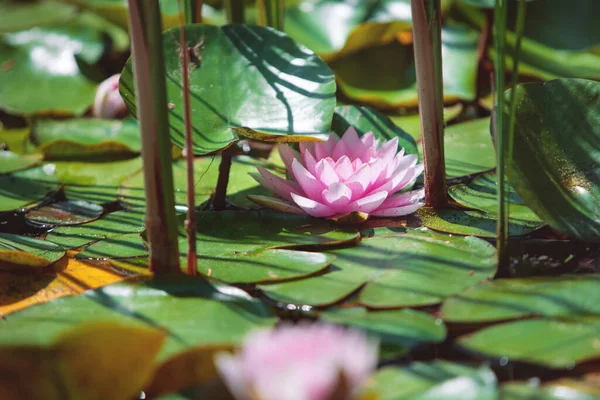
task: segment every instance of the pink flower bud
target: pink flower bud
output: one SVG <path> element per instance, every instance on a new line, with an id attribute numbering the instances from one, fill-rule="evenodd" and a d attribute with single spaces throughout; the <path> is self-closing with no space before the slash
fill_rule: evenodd
<path id="1" fill-rule="evenodd" d="M 369 340 L 362 332 L 348 330 L 338 326 L 316 323 L 312 324 L 287 325 L 272 331 L 259 331 L 252 334 L 245 340 L 243 347 L 236 355 L 221 353 L 217 355 L 215 362 L 220 374 L 236 400 L 346 400 L 352 397 L 376 367 L 378 355 L 378 344 Z"/>
<path id="2" fill-rule="evenodd" d="M 263 205 L 283 211 L 327 218 L 339 218 L 354 212 L 383 217 L 391 217 L 407 215 L 417 210 L 422 205 L 423 191 L 401 192 L 406 188 L 411 186 L 423 170 L 423 164 L 417 164 L 418 156 L 414 154 L 404 155 L 404 149 L 398 150 L 398 137 L 381 143 L 370 131 L 359 138 L 355 129 L 350 126 L 341 139 L 333 132 L 327 142 L 300 143 L 300 153 L 285 144 L 279 146 L 280 155 L 288 170 L 291 180 L 286 180 L 275 175 L 263 168 L 257 166 L 259 174 L 251 174 L 260 184 L 277 195 L 281 200 L 265 197 L 252 199 Z"/>
<path id="3" fill-rule="evenodd" d="M 119 81 L 120 75 L 116 74 L 108 78 L 99 85 L 96 92 L 94 103 L 92 111 L 92 115 L 97 118 L 110 119 L 122 118 L 127 115 L 128 111 L 126 106 L 119 92 Z"/>

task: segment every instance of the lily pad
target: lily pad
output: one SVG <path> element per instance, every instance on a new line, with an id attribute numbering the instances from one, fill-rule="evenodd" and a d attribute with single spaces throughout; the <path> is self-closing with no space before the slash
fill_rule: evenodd
<path id="1" fill-rule="evenodd" d="M 332 130 L 341 137 L 349 127 L 354 127 L 360 135 L 372 131 L 376 138 L 386 141 L 397 137 L 399 141 L 399 148 L 404 148 L 407 154 L 417 154 L 417 147 L 413 138 L 401 128 L 397 126 L 386 116 L 370 108 L 350 105 L 348 106 L 340 106 L 336 107 L 333 119 Z"/>
<path id="2" fill-rule="evenodd" d="M 445 297 L 458 293 L 494 275 L 496 270 L 496 251 L 488 242 L 472 237 L 452 236 L 429 232 L 414 231 L 406 234 L 386 235 L 363 239 L 358 246 L 327 252 L 336 256 L 329 273 L 307 279 L 272 285 L 259 286 L 270 297 L 283 302 L 320 306 L 327 305 L 340 301 L 366 284 L 365 288 L 359 294 L 358 301 L 363 305 L 373 308 L 388 308 L 437 304 Z"/>
<path id="3" fill-rule="evenodd" d="M 497 400 L 496 386 L 497 380 L 493 372 L 489 367 L 484 365 L 477 367 L 453 363 L 441 360 L 437 360 L 429 363 L 415 362 L 403 368 L 393 367 L 384 367 L 374 374 L 371 381 L 361 392 L 365 398 L 376 398 L 382 400 L 411 399 L 462 400 Z"/>
<path id="4" fill-rule="evenodd" d="M 320 318 L 326 321 L 363 330 L 381 342 L 383 354 L 390 353 L 396 356 L 407 352 L 412 348 L 421 343 L 437 343 L 443 341 L 446 335 L 446 329 L 441 320 L 437 320 L 428 314 L 410 309 L 397 310 L 369 311 L 363 308 L 348 308 L 322 312 Z"/>
<path id="5" fill-rule="evenodd" d="M 589 390 L 582 389 L 576 384 L 572 386 L 559 381 L 555 383 L 551 382 L 540 386 L 539 383 L 511 382 L 503 384 L 500 388 L 500 394 L 502 399 L 507 400 L 596 400 L 600 394 L 600 390 L 595 389 L 593 387 L 585 388 Z"/>
<path id="6" fill-rule="evenodd" d="M 109 156 L 113 158 L 127 156 L 131 157 L 140 153 L 141 149 L 140 133 L 137 122 L 133 119 L 121 120 L 109 120 L 85 118 L 77 118 L 66 120 L 52 120 L 46 119 L 38 120 L 33 126 L 32 131 L 33 139 L 38 145 L 39 150 L 43 152 L 46 159 L 78 159 L 87 160 L 91 157 Z"/>
<path id="7" fill-rule="evenodd" d="M 568 369 L 574 367 L 578 363 L 600 357 L 600 349 L 597 344 L 600 327 L 600 319 L 591 317 L 571 320 L 562 320 L 540 319 L 517 321 L 496 325 L 462 337 L 458 341 L 460 346 L 470 351 L 482 354 L 488 357 L 501 358 L 508 362 L 513 360 L 539 364 L 547 367 Z"/>
<path id="8" fill-rule="evenodd" d="M 442 209 L 437 210 L 427 207 L 423 207 L 418 212 L 421 219 L 424 225 L 434 230 L 451 234 L 468 235 L 489 238 L 496 238 L 496 233 L 497 217 L 493 214 L 487 213 L 482 211 L 474 210 Z M 524 236 L 542 227 L 544 223 L 538 219 L 533 221 L 528 219 L 531 215 L 527 212 L 524 219 L 520 214 L 513 214 L 509 216 L 508 231 L 509 236 Z"/>
<path id="9" fill-rule="evenodd" d="M 581 315 L 600 315 L 600 274 L 537 277 L 518 279 L 501 279 L 483 283 L 446 300 L 442 308 L 442 316 L 444 320 L 452 322 L 483 322 L 503 320 L 528 316 L 559 317 L 567 317 Z"/>
<path id="10" fill-rule="evenodd" d="M 220 344 L 239 344 L 249 331 L 262 327 L 272 327 L 276 320 L 266 306 L 248 296 L 243 297 L 225 293 L 208 284 L 204 279 L 182 276 L 175 278 L 158 280 L 128 281 L 85 292 L 79 296 L 62 298 L 14 313 L 0 321 L 0 345 L 47 345 L 66 332 L 84 323 L 115 322 L 132 324 L 161 329 L 168 335 L 159 357 L 161 359 L 197 345 Z"/>
<path id="11" fill-rule="evenodd" d="M 139 233 L 132 233 L 123 235 L 110 235 L 87 247 L 74 257 L 79 260 L 101 260 L 116 259 L 143 256 L 148 255 L 148 250 L 143 241 Z"/>
<path id="12" fill-rule="evenodd" d="M 63 248 L 53 243 L 35 238 L 24 236 L 4 233 L 0 233 L 0 269 L 12 269 L 29 268 L 33 269 L 46 267 L 63 257 L 65 253 Z"/>
<path id="13" fill-rule="evenodd" d="M 58 27 L 35 27 L 22 31 L 3 35 L 0 41 L 0 64 L 4 66 L 0 78 L 0 85 L 3 89 L 0 95 L 0 107 L 12 113 L 19 114 L 83 114 L 93 101 L 96 85 L 82 74 L 78 65 L 78 58 L 91 64 L 97 61 L 104 51 L 102 32 L 80 22 L 75 21 Z M 30 95 L 36 93 L 35 97 Z"/>
<path id="14" fill-rule="evenodd" d="M 4 128 L 0 122 L 0 145 L 3 145 L 5 149 L 17 154 L 28 154 L 33 146 L 29 141 L 30 129 L 28 126 L 16 128 Z M 36 151 L 31 152 L 35 153 Z"/>
<path id="15" fill-rule="evenodd" d="M 101 216 L 105 209 L 98 204 L 84 201 L 64 201 L 29 210 L 26 215 L 26 219 L 31 222 L 42 224 L 59 225 L 76 225 L 89 222 Z"/>
<path id="16" fill-rule="evenodd" d="M 190 96 L 194 144 L 193 153 L 200 155 L 215 152 L 228 146 L 242 136 L 269 141 L 306 141 L 326 140 L 335 104 L 335 83 L 333 74 L 326 64 L 309 50 L 297 44 L 284 34 L 270 28 L 241 25 L 228 25 L 221 27 L 196 24 L 185 28 L 186 40 L 194 45 L 199 53 L 194 62 L 190 74 Z M 178 32 L 178 28 L 163 33 L 163 44 L 165 53 L 167 92 L 172 142 L 177 146 L 184 147 L 183 109 Z M 124 100 L 133 115 L 137 115 L 133 86 L 132 63 L 130 58 L 121 76 L 120 89 Z"/>
<path id="17" fill-rule="evenodd" d="M 416 140 L 421 136 L 420 123 L 420 114 L 409 114 L 407 115 L 388 115 L 394 124 L 406 132 Z M 444 119 L 445 123 L 452 121 L 462 113 L 463 107 L 462 103 L 458 103 L 444 108 Z"/>
<path id="18" fill-rule="evenodd" d="M 462 184 L 452 186 L 447 190 L 453 200 L 466 207 L 480 210 L 493 215 L 497 215 L 498 206 L 497 189 L 495 172 L 489 172 L 478 177 L 467 185 Z M 508 185 L 507 195 L 509 200 L 509 214 L 520 220 L 543 223 L 540 218 L 535 215 L 531 209 L 524 204 L 510 185 Z"/>
<path id="19" fill-rule="evenodd" d="M 408 45 L 397 42 L 392 42 L 363 50 L 332 62 L 332 68 L 335 72 L 340 90 L 350 100 L 380 108 L 417 107 L 416 75 L 412 45 Z M 444 80 L 444 102 L 454 102 L 458 99 L 470 101 L 475 99 L 475 86 L 477 66 L 477 58 L 476 53 L 478 33 L 467 26 L 449 21 L 442 29 L 442 52 L 444 56 L 443 70 Z"/>
<path id="20" fill-rule="evenodd" d="M 15 153 L 11 151 L 0 151 L 0 174 L 4 174 L 28 168 L 40 163 L 43 157 L 41 154 L 22 155 Z"/>
<path id="21" fill-rule="evenodd" d="M 600 241 L 600 150 L 594 145 L 600 138 L 600 82 L 580 79 L 563 79 L 542 83 L 531 83 L 519 85 L 514 90 L 515 100 L 518 105 L 515 118 L 515 129 L 513 159 L 508 174 L 510 182 L 521 199 L 542 219 L 555 229 L 571 237 L 584 240 Z"/>
<path id="22" fill-rule="evenodd" d="M 40 202 L 45 198 L 47 194 L 58 189 L 58 185 L 55 174 L 55 167 L 51 163 L 46 165 L 19 171 L 9 175 L 0 175 L 0 211 L 9 211 L 25 207 L 30 204 Z"/>
<path id="23" fill-rule="evenodd" d="M 71 19 L 76 15 L 77 11 L 75 6 L 58 1 L 45 0 L 43 1 L 30 2 L 24 1 L 19 2 L 13 1 L 3 1 L 0 5 L 0 33 L 4 33 L 20 31 L 35 27 L 63 23 Z"/>

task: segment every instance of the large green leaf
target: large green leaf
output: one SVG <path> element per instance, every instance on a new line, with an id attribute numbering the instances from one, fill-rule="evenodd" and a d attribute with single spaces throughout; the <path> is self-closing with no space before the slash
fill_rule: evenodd
<path id="1" fill-rule="evenodd" d="M 600 274 L 537 277 L 518 279 L 502 279 L 483 283 L 446 300 L 442 308 L 442 316 L 445 320 L 453 322 L 482 322 L 502 320 L 534 315 L 548 317 L 560 316 L 565 317 L 580 315 L 600 315 Z"/>
<path id="2" fill-rule="evenodd" d="M 486 366 L 475 367 L 453 363 L 446 361 L 438 360 L 429 363 L 415 362 L 406 367 L 401 368 L 395 367 L 386 367 L 381 369 L 373 376 L 371 381 L 363 390 L 365 398 L 376 398 L 380 400 L 396 400 L 400 399 L 413 400 L 497 400 L 496 383 L 496 377 L 490 368 Z"/>
<path id="3" fill-rule="evenodd" d="M 55 167 L 51 164 L 45 165 L 19 171 L 8 175 L 0 175 L 0 211 L 8 211 L 21 208 L 33 203 L 39 202 L 45 198 L 47 194 L 58 189 L 58 185 L 55 174 Z"/>
<path id="4" fill-rule="evenodd" d="M 443 324 L 428 314 L 410 309 L 375 311 L 368 311 L 363 308 L 349 308 L 347 309 L 338 309 L 321 313 L 320 318 L 326 321 L 364 330 L 370 335 L 380 341 L 384 353 L 390 353 L 394 355 L 403 354 L 420 343 L 437 343 L 443 341 L 446 335 L 446 330 Z"/>
<path id="5" fill-rule="evenodd" d="M 194 145 L 193 150 L 195 154 L 206 154 L 223 149 L 238 139 L 238 135 L 269 141 L 301 141 L 326 139 L 335 105 L 335 84 L 332 72 L 321 59 L 283 34 L 273 29 L 255 26 L 231 25 L 220 27 L 205 25 L 194 25 L 185 27 L 187 41 L 195 46 L 198 56 L 193 60 L 190 76 L 190 95 Z M 180 147 L 184 147 L 184 133 L 182 91 L 178 34 L 178 29 L 164 31 L 163 44 L 165 53 L 171 136 L 173 143 Z M 130 58 L 123 71 L 120 82 L 120 89 L 126 104 L 133 114 L 137 114 L 133 88 L 132 61 Z"/>
<path id="6" fill-rule="evenodd" d="M 417 97 L 416 78 L 413 49 L 411 45 L 405 45 L 395 42 L 368 48 L 332 62 L 332 67 L 335 72 L 341 92 L 351 100 L 382 108 L 413 107 L 417 105 Z M 442 51 L 444 55 L 443 71 L 444 79 L 444 96 L 446 101 L 455 101 L 456 99 L 471 100 L 475 99 L 475 85 L 477 65 L 476 52 L 478 33 L 467 26 L 456 23 L 449 23 L 443 27 L 442 38 Z"/>
<path id="7" fill-rule="evenodd" d="M 451 234 L 468 235 L 489 238 L 496 238 L 496 233 L 497 219 L 496 215 L 476 210 L 442 209 L 437 210 L 429 207 L 424 207 L 419 210 L 419 215 L 424 225 L 434 230 Z M 510 215 L 508 223 L 508 232 L 509 236 L 521 236 L 526 235 L 542 227 L 544 223 L 538 220 L 526 219 L 531 215 L 527 214 L 525 219 L 518 215 Z"/>
<path id="8" fill-rule="evenodd" d="M 399 141 L 399 148 L 404 148 L 407 154 L 417 154 L 417 147 L 414 139 L 406 132 L 401 128 L 397 126 L 386 116 L 370 108 L 350 105 L 345 106 L 340 106 L 336 107 L 332 124 L 332 130 L 341 137 L 349 127 L 354 127 L 360 135 L 372 131 L 376 138 L 387 141 L 397 137 Z"/>
<path id="9" fill-rule="evenodd" d="M 52 342 L 60 335 L 76 326 L 88 322 L 114 322 L 131 323 L 160 329 L 167 333 L 167 339 L 159 357 L 163 359 L 173 354 L 200 344 L 238 344 L 248 332 L 259 327 L 272 326 L 275 320 L 267 307 L 247 296 L 236 295 L 233 288 L 225 287 L 220 292 L 201 279 L 182 276 L 177 278 L 149 281 L 128 281 L 103 287 L 74 297 L 62 298 L 9 315 L 0 322 L 0 345 L 46 345 Z"/>
<path id="10" fill-rule="evenodd" d="M 140 134 L 137 122 L 133 119 L 121 120 L 112 120 L 80 118 L 65 120 L 52 120 L 46 119 L 38 120 L 32 127 L 32 139 L 39 145 L 39 150 L 43 152 L 46 159 L 76 159 L 87 160 L 91 157 L 111 156 L 115 158 L 140 154 L 141 148 Z"/>
<path id="11" fill-rule="evenodd" d="M 439 303 L 444 297 L 452 295 L 493 276 L 496 270 L 496 255 L 494 247 L 482 240 L 472 237 L 459 237 L 427 232 L 414 231 L 404 234 L 375 236 L 374 238 L 365 238 L 358 246 L 329 252 L 336 256 L 329 273 L 308 279 L 272 285 L 262 285 L 260 288 L 273 298 L 284 302 L 322 306 L 334 303 L 348 296 L 366 283 L 366 287 L 361 291 L 358 299 L 361 304 L 374 308 L 386 308 L 408 306 L 419 306 Z"/>
<path id="12" fill-rule="evenodd" d="M 534 363 L 555 368 L 573 368 L 577 363 L 600 357 L 600 348 L 597 343 L 600 332 L 600 318 L 581 318 L 576 320 L 561 320 L 539 319 L 511 322 L 493 326 L 479 331 L 473 334 L 461 337 L 458 342 L 461 346 L 471 351 L 483 354 L 490 357 L 499 358 L 506 363 L 512 360 Z"/>
<path id="13" fill-rule="evenodd" d="M 510 182 L 525 204 L 553 228 L 571 237 L 596 241 L 600 240 L 600 149 L 598 145 L 600 137 L 600 82 L 578 79 L 562 79 L 543 83 L 522 84 L 513 89 L 517 106 L 515 121 L 514 149 L 511 167 L 508 171 Z"/>
<path id="14" fill-rule="evenodd" d="M 0 265 L 0 269 L 9 268 L 13 269 L 18 267 L 31 268 L 39 268 L 47 266 L 61 258 L 65 253 L 63 248 L 53 243 L 31 237 L 4 233 L 0 233 Z"/>
<path id="15" fill-rule="evenodd" d="M 0 64 L 4 65 L 0 78 L 0 108 L 16 114 L 38 114 L 43 113 L 82 115 L 93 102 L 96 85 L 82 74 L 78 65 L 78 59 L 90 64 L 96 63 L 104 51 L 103 32 L 79 19 L 69 23 L 54 27 L 36 27 L 23 31 L 6 34 L 0 37 Z"/>
<path id="16" fill-rule="evenodd" d="M 502 399 L 507 400 L 596 400 L 600 394 L 600 388 L 589 387 L 588 391 L 579 387 L 579 385 L 572 386 L 560 381 L 556 383 L 550 382 L 540 386 L 538 382 L 525 383 L 523 382 L 511 382 L 503 384 L 500 388 L 500 394 Z"/>
<path id="17" fill-rule="evenodd" d="M 75 6 L 58 1 L 48 0 L 32 2 L 26 1 L 9 1 L 5 0 L 0 5 L 0 33 L 13 32 L 24 30 L 38 26 L 51 25 L 65 22 L 72 18 L 76 15 L 77 10 Z"/>
<path id="18" fill-rule="evenodd" d="M 17 171 L 23 169 L 33 166 L 37 164 L 42 160 L 43 156 L 39 154 L 22 155 L 15 153 L 11 151 L 0 151 L 0 174 L 4 174 Z"/>

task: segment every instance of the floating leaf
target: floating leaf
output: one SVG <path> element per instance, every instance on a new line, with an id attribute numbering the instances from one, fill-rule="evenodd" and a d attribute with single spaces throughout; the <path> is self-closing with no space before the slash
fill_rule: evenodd
<path id="1" fill-rule="evenodd" d="M 420 306 L 439 303 L 443 298 L 457 293 L 495 274 L 496 266 L 496 251 L 488 242 L 472 237 L 461 237 L 425 232 L 414 231 L 406 234 L 384 235 L 363 239 L 358 246 L 327 252 L 336 256 L 329 273 L 312 278 L 273 285 L 261 285 L 260 288 L 273 298 L 280 301 L 299 304 L 328 305 L 339 301 L 354 292 L 366 283 L 366 287 L 361 291 L 358 299 L 360 303 L 371 308 L 387 308 L 409 306 Z"/>
<path id="2" fill-rule="evenodd" d="M 76 255 L 75 259 L 84 260 L 102 260 L 123 258 L 144 256 L 148 254 L 148 250 L 143 241 L 139 233 L 131 233 L 123 235 L 111 235 L 92 244 Z"/>
<path id="3" fill-rule="evenodd" d="M 103 207 L 97 204 L 84 201 L 64 201 L 29 210 L 26 215 L 26 219 L 31 222 L 42 224 L 59 225 L 75 225 L 89 222 L 101 216 L 104 211 Z"/>
<path id="4" fill-rule="evenodd" d="M 600 394 L 600 390 L 591 387 L 583 389 L 573 381 L 574 385 L 571 386 L 559 381 L 555 383 L 551 382 L 540 386 L 539 383 L 510 382 L 503 384 L 500 388 L 500 395 L 503 400 L 593 400 L 597 399 Z"/>
<path id="5" fill-rule="evenodd" d="M 410 114 L 408 115 L 388 115 L 394 124 L 410 135 L 415 139 L 419 138 L 421 136 L 420 121 L 420 114 Z M 445 123 L 452 121 L 462 113 L 463 107 L 462 103 L 457 103 L 454 105 L 444 108 L 444 119 Z"/>
<path id="6" fill-rule="evenodd" d="M 58 185 L 55 174 L 55 167 L 50 164 L 19 171 L 9 175 L 0 175 L 0 211 L 8 211 L 21 208 L 33 203 L 39 202 L 45 198 L 47 194 L 58 189 Z"/>
<path id="7" fill-rule="evenodd" d="M 434 230 L 454 234 L 479 236 L 477 237 L 495 238 L 496 234 L 497 216 L 482 211 L 472 210 L 444 209 L 437 210 L 427 207 L 422 207 L 418 213 L 424 225 Z M 533 221 L 529 219 L 531 213 L 527 212 L 524 219 L 521 215 L 509 215 L 508 232 L 509 236 L 521 236 L 526 235 L 538 229 L 545 224 L 538 219 Z"/>
<path id="8" fill-rule="evenodd" d="M 527 316 L 564 317 L 583 315 L 600 315 L 600 274 L 537 277 L 518 279 L 502 279 L 483 283 L 446 300 L 442 308 L 442 316 L 445 320 L 453 322 L 482 322 L 503 320 Z"/>
<path id="9" fill-rule="evenodd" d="M 600 233 L 600 151 L 596 145 L 600 139 L 600 83 L 581 79 L 562 79 L 544 83 L 531 83 L 519 85 L 514 90 L 515 100 L 518 105 L 515 117 L 514 151 L 511 166 L 508 170 L 510 182 L 525 204 L 553 228 L 571 237 L 584 240 L 600 241 Z"/>
<path id="10" fill-rule="evenodd" d="M 513 360 L 538 364 L 554 368 L 573 368 L 577 363 L 600 357 L 600 348 L 597 343 L 600 329 L 600 320 L 596 318 L 580 318 L 575 320 L 559 320 L 541 319 L 517 321 L 496 325 L 462 337 L 457 341 L 461 346 L 468 350 L 496 358 L 504 358 L 507 362 Z"/>
<path id="11" fill-rule="evenodd" d="M 340 106 L 336 107 L 333 119 L 332 130 L 341 137 L 349 127 L 354 127 L 360 135 L 372 131 L 376 138 L 386 141 L 397 137 L 399 141 L 399 148 L 404 148 L 407 154 L 417 154 L 417 147 L 413 138 L 401 128 L 397 127 L 388 117 L 370 108 L 348 105 L 350 106 Z"/>
<path id="12" fill-rule="evenodd" d="M 65 253 L 63 248 L 53 243 L 31 237 L 4 233 L 0 233 L 0 270 L 28 268 L 34 269 L 46 267 L 63 257 Z"/>
<path id="13" fill-rule="evenodd" d="M 474 367 L 453 363 L 446 361 L 438 360 L 429 363 L 415 362 L 404 368 L 392 367 L 384 367 L 374 374 L 371 381 L 361 392 L 365 399 L 376 398 L 380 400 L 415 399 L 455 400 L 460 399 L 497 400 L 496 377 L 490 368 L 486 366 Z"/>
<path id="14" fill-rule="evenodd" d="M 0 5 L 0 33 L 14 32 L 24 30 L 35 27 L 63 23 L 76 16 L 77 10 L 75 6 L 63 2 L 48 0 L 31 2 L 23 1 L 19 2 L 13 1 L 3 1 Z"/>
<path id="15" fill-rule="evenodd" d="M 435 318 L 425 313 L 409 309 L 377 311 L 368 311 L 363 308 L 350 308 L 327 311 L 320 314 L 321 319 L 330 322 L 361 329 L 380 341 L 384 352 L 392 353 L 396 356 L 407 352 L 412 348 L 421 343 L 435 343 L 443 341 L 446 335 L 446 330 L 440 319 L 437 323 Z"/>
<path id="16" fill-rule="evenodd" d="M 85 118 L 76 118 L 67 120 L 52 120 L 46 119 L 38 120 L 33 126 L 33 139 L 38 145 L 39 150 L 44 153 L 46 159 L 76 159 L 87 160 L 91 157 L 111 156 L 115 158 L 140 154 L 141 148 L 140 134 L 137 122 L 133 119 L 119 120 L 109 120 Z"/>
<path id="17" fill-rule="evenodd" d="M 45 345 L 74 327 L 87 322 L 109 322 L 128 323 L 160 329 L 167 333 L 167 339 L 159 358 L 161 360 L 198 345 L 221 344 L 237 345 L 252 329 L 273 326 L 276 320 L 266 306 L 248 297 L 229 294 L 223 291 L 233 292 L 230 287 L 224 287 L 219 291 L 202 279 L 181 276 L 173 278 L 123 282 L 88 291 L 79 296 L 62 298 L 9 315 L 0 322 L 0 345 Z"/>
<path id="18" fill-rule="evenodd" d="M 41 154 L 22 155 L 8 151 L 0 151 L 0 174 L 11 173 L 19 170 L 28 168 L 40 163 L 43 157 Z"/>
<path id="19" fill-rule="evenodd" d="M 206 154 L 223 149 L 238 139 L 238 135 L 269 141 L 311 141 L 327 139 L 335 102 L 335 81 L 332 73 L 325 63 L 307 49 L 297 44 L 282 33 L 272 29 L 257 26 L 231 25 L 220 27 L 196 24 L 185 28 L 186 38 L 199 53 L 193 61 L 190 76 L 190 89 L 194 148 L 194 154 Z M 165 50 L 167 91 L 172 141 L 179 147 L 184 147 L 183 111 L 178 29 L 163 32 L 163 45 Z M 136 116 L 135 98 L 133 89 L 132 62 L 130 58 L 121 76 L 120 90 L 129 109 Z"/>
<path id="20" fill-rule="evenodd" d="M 24 127 L 16 128 L 4 128 L 0 122 L 0 145 L 2 145 L 7 149 L 12 152 L 18 154 L 36 153 L 38 151 L 30 151 L 33 146 L 29 141 L 30 128 L 28 126 Z"/>

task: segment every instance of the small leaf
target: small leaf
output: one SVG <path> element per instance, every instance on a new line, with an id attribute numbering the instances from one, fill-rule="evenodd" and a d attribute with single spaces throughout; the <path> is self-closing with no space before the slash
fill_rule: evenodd
<path id="1" fill-rule="evenodd" d="M 63 257 L 65 253 L 63 248 L 53 243 L 35 238 L 24 236 L 5 233 L 0 233 L 0 269 L 4 270 L 23 269 L 21 268 L 31 269 L 44 268 Z"/>
<path id="2" fill-rule="evenodd" d="M 40 224 L 47 224 L 60 226 L 71 225 L 76 225 L 89 222 L 101 216 L 105 209 L 98 204 L 84 201 L 64 201 L 55 203 L 42 207 L 29 210 L 26 214 L 27 221 Z"/>

